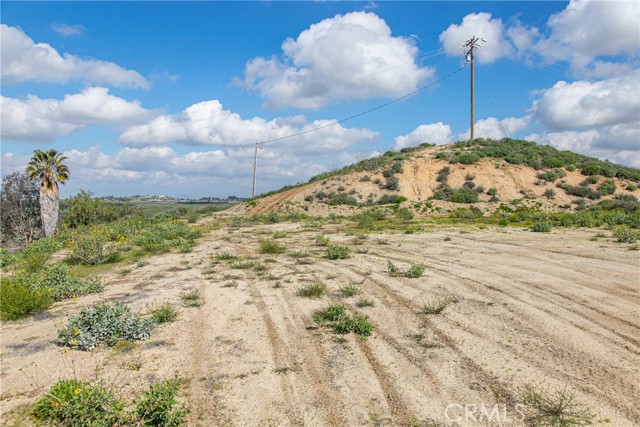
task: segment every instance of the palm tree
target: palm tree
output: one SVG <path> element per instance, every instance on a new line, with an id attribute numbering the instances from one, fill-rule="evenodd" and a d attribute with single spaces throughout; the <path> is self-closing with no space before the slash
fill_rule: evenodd
<path id="1" fill-rule="evenodd" d="M 62 163 L 68 158 L 52 149 L 45 152 L 40 150 L 35 150 L 33 155 L 25 171 L 28 176 L 33 179 L 41 182 L 39 198 L 42 226 L 44 234 L 48 237 L 53 236 L 57 227 L 59 208 L 59 194 L 58 183 L 64 184 L 69 178 L 70 172 L 68 167 Z"/>

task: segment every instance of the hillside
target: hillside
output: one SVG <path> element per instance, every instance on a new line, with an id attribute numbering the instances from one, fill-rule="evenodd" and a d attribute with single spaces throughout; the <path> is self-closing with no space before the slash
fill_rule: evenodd
<path id="1" fill-rule="evenodd" d="M 249 214 L 263 214 L 269 212 L 303 212 L 311 215 L 350 214 L 363 207 L 394 203 L 406 207 L 421 215 L 444 213 L 460 207 L 474 206 L 485 212 L 492 212 L 502 204 L 533 207 L 548 211 L 571 211 L 594 205 L 605 199 L 639 197 L 640 171 L 566 151 L 559 151 L 551 147 L 537 145 L 531 142 L 514 140 L 497 141 L 477 139 L 443 146 L 423 145 L 414 149 L 405 149 L 400 152 L 387 152 L 383 156 L 362 161 L 339 170 L 312 178 L 309 182 L 264 195 L 236 208 Z"/>

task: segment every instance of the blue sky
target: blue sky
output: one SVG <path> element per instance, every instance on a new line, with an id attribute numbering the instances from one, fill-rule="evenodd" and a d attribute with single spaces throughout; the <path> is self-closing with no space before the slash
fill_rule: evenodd
<path id="1" fill-rule="evenodd" d="M 459 45 L 473 35 L 487 39 L 476 56 L 476 136 L 523 138 L 640 168 L 640 3 L 636 1 L 579 1 L 567 2 L 47 2 L 2 2 L 2 92 L 1 117 L 2 175 L 24 168 L 33 150 L 54 148 L 67 154 L 72 178 L 62 189 L 62 196 L 74 195 L 81 187 L 100 195 L 164 194 L 193 196 L 250 196 L 253 143 L 315 129 L 386 103 L 425 86 L 431 86 L 406 99 L 357 118 L 296 137 L 264 144 L 258 155 L 258 192 L 268 191 L 383 152 L 427 142 L 443 144 L 467 137 L 469 126 L 469 68 L 437 82 L 466 64 Z"/>

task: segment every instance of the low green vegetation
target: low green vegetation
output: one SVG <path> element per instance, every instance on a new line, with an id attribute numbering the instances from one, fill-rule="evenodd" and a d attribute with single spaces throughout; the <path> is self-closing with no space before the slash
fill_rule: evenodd
<path id="1" fill-rule="evenodd" d="M 44 293 L 11 277 L 1 279 L 3 280 L 0 286 L 0 319 L 4 321 L 15 320 L 44 311 L 51 306 L 53 300 L 48 293 Z"/>
<path id="2" fill-rule="evenodd" d="M 87 382 L 75 380 L 62 380 L 53 386 L 32 406 L 31 413 L 34 420 L 39 424 L 55 427 L 113 427 L 137 426 L 144 427 L 178 427 L 182 426 L 189 411 L 185 404 L 179 404 L 177 397 L 180 387 L 178 381 L 166 381 L 151 385 L 148 390 L 136 398 L 128 405 L 113 395 L 112 391 L 103 385 L 94 385 Z"/>
<path id="3" fill-rule="evenodd" d="M 182 294 L 180 296 L 183 306 L 188 307 L 199 307 L 203 304 L 200 297 L 200 293 L 198 289 L 193 290 Z"/>
<path id="4" fill-rule="evenodd" d="M 279 254 L 284 252 L 285 248 L 278 243 L 272 240 L 264 240 L 259 242 L 259 252 L 263 254 Z"/>
<path id="5" fill-rule="evenodd" d="M 149 316 L 156 324 L 169 323 L 173 322 L 177 320 L 180 314 L 179 310 L 171 306 L 171 303 L 166 302 L 158 306 L 152 308 L 148 312 Z"/>
<path id="6" fill-rule="evenodd" d="M 359 288 L 352 283 L 349 284 L 344 286 L 339 289 L 339 295 L 346 298 L 355 296 L 356 295 L 360 293 L 360 292 Z"/>
<path id="7" fill-rule="evenodd" d="M 576 394 L 567 388 L 559 389 L 552 389 L 528 384 L 517 390 L 517 398 L 520 404 L 525 423 L 529 425 L 555 427 L 584 426 L 592 425 L 594 417 L 588 406 L 578 401 Z"/>
<path id="8" fill-rule="evenodd" d="M 346 307 L 341 304 L 336 305 L 331 305 L 315 313 L 313 317 L 314 321 L 321 325 L 329 327 L 337 334 L 347 334 L 352 332 L 365 337 L 371 335 L 373 328 L 367 316 L 358 314 L 351 316 L 346 312 Z"/>
<path id="9" fill-rule="evenodd" d="M 325 294 L 326 290 L 326 285 L 322 283 L 318 282 L 314 282 L 304 286 L 299 289 L 296 293 L 299 297 L 310 298 L 314 299 L 321 298 Z"/>
<path id="10" fill-rule="evenodd" d="M 536 232 L 551 232 L 553 228 L 552 224 L 551 224 L 547 222 L 540 222 L 533 224 L 530 229 L 531 231 Z"/>
<path id="11" fill-rule="evenodd" d="M 101 303 L 91 307 L 85 307 L 76 315 L 70 318 L 66 325 L 58 331 L 58 339 L 64 345 L 90 351 L 99 346 L 112 346 L 121 341 L 134 341 L 145 340 L 150 337 L 155 325 L 152 320 L 143 318 L 131 312 L 129 308 L 119 302 L 111 304 L 107 303 Z"/>
<path id="12" fill-rule="evenodd" d="M 351 253 L 349 248 L 345 246 L 335 245 L 329 245 L 326 250 L 326 257 L 332 260 L 347 259 L 351 257 L 350 253 Z"/>
<path id="13" fill-rule="evenodd" d="M 451 150 L 439 152 L 437 157 L 447 160 L 453 164 L 457 163 L 468 164 L 475 163 L 484 158 L 500 159 L 512 164 L 529 166 L 537 169 L 552 168 L 556 171 L 563 167 L 567 170 L 579 169 L 582 174 L 588 176 L 597 176 L 614 177 L 636 181 L 640 181 L 640 170 L 626 167 L 567 151 L 561 151 L 547 145 L 539 145 L 533 142 L 506 138 L 499 141 L 481 138 L 466 141 L 458 141 Z M 553 172 L 548 176 L 549 180 L 557 173 Z"/>
<path id="14" fill-rule="evenodd" d="M 409 269 L 405 271 L 395 265 L 392 261 L 388 260 L 387 263 L 387 269 L 389 276 L 393 277 L 397 277 L 418 278 L 422 276 L 426 268 L 425 264 L 412 264 Z"/>
<path id="15" fill-rule="evenodd" d="M 451 304 L 457 302 L 457 298 L 453 296 L 447 296 L 443 297 L 429 300 L 424 303 L 422 311 L 424 314 L 431 315 L 435 315 L 440 314 Z"/>
<path id="16" fill-rule="evenodd" d="M 55 301 L 101 292 L 105 287 L 99 279 L 81 279 L 70 273 L 68 267 L 58 264 L 43 266 L 35 272 L 23 271 L 12 276 L 3 278 L 0 288 L 0 317 L 4 320 L 16 320 L 45 310 Z"/>

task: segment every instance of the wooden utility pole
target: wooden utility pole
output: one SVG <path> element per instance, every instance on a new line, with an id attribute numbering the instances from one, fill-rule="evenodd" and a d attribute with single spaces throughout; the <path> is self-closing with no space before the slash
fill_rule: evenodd
<path id="1" fill-rule="evenodd" d="M 470 139 L 473 140 L 474 138 L 474 61 L 475 48 L 476 49 L 480 47 L 479 42 L 487 42 L 483 38 L 479 38 L 474 36 L 465 42 L 461 47 L 468 48 L 465 54 L 465 58 L 466 62 L 470 62 L 471 66 L 470 103 Z"/>
<path id="2" fill-rule="evenodd" d="M 255 197 L 256 185 L 256 179 L 257 159 L 257 154 L 260 143 L 256 142 L 255 145 L 254 153 L 253 172 L 253 179 L 252 194 L 252 198 Z"/>

